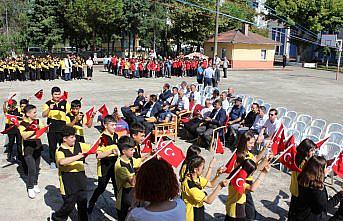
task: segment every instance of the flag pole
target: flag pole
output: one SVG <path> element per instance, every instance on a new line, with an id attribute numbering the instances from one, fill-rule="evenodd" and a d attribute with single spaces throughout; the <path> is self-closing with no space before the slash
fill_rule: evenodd
<path id="1" fill-rule="evenodd" d="M 239 169 L 232 175 L 230 179 L 227 178 L 227 179 L 230 183 L 232 179 L 242 170 L 242 166 L 239 166 Z"/>
<path id="2" fill-rule="evenodd" d="M 272 165 L 276 163 L 276 161 L 280 159 L 288 150 L 294 146 L 293 144 L 291 145 L 280 154 L 276 156 L 276 159 L 270 164 Z"/>
<path id="3" fill-rule="evenodd" d="M 155 152 L 155 153 L 146 160 L 140 164 L 142 165 L 148 161 L 156 156 L 157 156 L 158 153 L 164 149 L 165 148 L 160 148 L 160 149 Z M 169 145 L 172 141 L 171 139 L 169 142 L 168 140 L 168 142 L 165 146 Z M 160 143 L 158 142 L 163 138 L 161 137 L 155 146 Z"/>

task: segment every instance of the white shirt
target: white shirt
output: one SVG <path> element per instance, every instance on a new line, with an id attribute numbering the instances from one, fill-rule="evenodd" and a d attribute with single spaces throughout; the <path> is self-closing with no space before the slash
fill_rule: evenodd
<path id="1" fill-rule="evenodd" d="M 65 73 L 70 73 L 71 72 L 72 64 L 71 60 L 67 58 L 64 59 Z"/>
<path id="2" fill-rule="evenodd" d="M 180 97 L 177 102 L 177 105 L 180 110 L 189 110 L 189 101 L 188 97 L 184 96 L 180 99 Z"/>
<path id="3" fill-rule="evenodd" d="M 201 112 L 202 117 L 205 118 L 209 117 L 209 116 L 213 110 L 215 108 L 211 105 L 208 109 L 207 107 L 202 109 Z"/>
<path id="4" fill-rule="evenodd" d="M 211 67 L 209 67 L 205 69 L 204 72 L 204 77 L 207 78 L 211 78 L 209 79 L 213 78 L 214 73 L 214 69 Z"/>
<path id="5" fill-rule="evenodd" d="M 230 102 L 226 99 L 222 101 L 222 107 L 227 113 L 230 106 Z"/>
<path id="6" fill-rule="evenodd" d="M 259 133 L 260 132 L 262 128 L 265 124 L 268 119 L 268 115 L 266 114 L 264 114 L 262 118 L 260 115 L 257 115 L 253 124 L 251 128 L 251 129 L 259 131 L 257 132 Z"/>
<path id="7" fill-rule="evenodd" d="M 172 105 L 176 105 L 178 100 L 178 94 L 175 94 L 175 95 L 169 98 L 168 102 Z"/>
<path id="8" fill-rule="evenodd" d="M 165 211 L 161 212 L 153 212 L 148 210 L 143 207 L 135 208 L 129 213 L 126 219 L 126 221 L 185 221 L 186 219 L 186 208 L 184 203 L 182 199 L 177 199 L 173 201 L 177 202 L 176 203 L 176 207 L 170 210 Z"/>
<path id="9" fill-rule="evenodd" d="M 272 136 L 276 131 L 279 127 L 280 126 L 280 122 L 277 118 L 274 122 L 275 123 L 270 123 L 272 122 L 268 119 L 270 118 L 268 118 L 265 123 L 263 127 L 266 128 L 266 131 L 265 131 L 268 136 Z"/>
<path id="10" fill-rule="evenodd" d="M 93 61 L 90 59 L 89 58 L 86 62 L 86 65 L 91 68 L 93 65 Z"/>
<path id="11" fill-rule="evenodd" d="M 192 96 L 194 96 L 193 100 L 194 98 L 194 104 L 197 105 L 195 104 L 200 104 L 201 102 L 201 97 L 200 92 L 196 91 L 192 93 L 195 94 Z M 192 92 L 190 92 L 187 97 L 190 98 L 190 96 Z"/>

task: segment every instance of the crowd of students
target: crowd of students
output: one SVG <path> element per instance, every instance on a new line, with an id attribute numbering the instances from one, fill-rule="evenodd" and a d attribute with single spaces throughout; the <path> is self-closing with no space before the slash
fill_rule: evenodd
<path id="1" fill-rule="evenodd" d="M 111 179 L 116 200 L 115 205 L 118 220 L 138 221 L 173 220 L 200 221 L 205 219 L 205 204 L 212 204 L 224 187 L 227 191 L 225 220 L 256 220 L 256 213 L 252 193 L 258 191 L 264 179 L 271 167 L 270 161 L 275 156 L 267 151 L 271 144 L 267 142 L 276 132 L 280 124 L 277 118 L 277 109 L 271 109 L 267 115 L 265 107 L 254 103 L 248 115 L 242 104 L 242 99 L 234 96 L 233 88 L 221 92 L 214 90 L 211 98 L 206 99 L 204 107 L 195 85 L 182 82 L 179 88 L 165 83 L 160 94 L 145 96 L 143 88 L 138 90 L 138 94 L 132 105 L 121 107 L 124 119 L 120 117 L 116 107 L 111 115 L 106 110 L 99 118 L 102 128 L 96 143 L 91 147 L 84 135 L 84 127 L 93 127 L 94 109 L 83 113 L 80 100 L 74 100 L 70 103 L 62 95 L 60 87 L 52 87 L 51 98 L 43 106 L 42 117 L 47 118 L 50 165 L 52 169 L 57 167 L 63 204 L 60 209 L 51 213 L 50 220 L 66 220 L 77 204 L 78 220 L 88 220 L 97 204 L 98 197 L 105 191 Z M 328 211 L 339 204 L 339 208 L 330 221 L 343 220 L 343 194 L 342 190 L 329 199 L 325 188 L 324 181 L 327 170 L 327 161 L 322 157 L 314 155 L 315 145 L 311 140 L 305 139 L 297 147 L 295 162 L 302 172 L 292 171 L 290 190 L 292 196 L 288 216 L 289 220 L 328 220 Z M 40 193 L 38 182 L 40 159 L 42 148 L 41 137 L 37 135 L 45 126 L 38 118 L 38 108 L 25 99 L 21 99 L 19 108 L 13 97 L 5 102 L 3 107 L 6 118 L 5 132 L 10 140 L 7 146 L 8 160 L 13 161 L 13 155 L 17 155 L 17 160 L 27 176 L 26 186 L 29 197 L 33 199 Z M 179 171 L 179 180 L 170 164 L 162 159 L 150 156 L 154 153 L 142 153 L 142 145 L 146 135 L 152 133 L 156 123 L 174 121 L 176 116 L 183 124 L 183 139 L 196 141 L 187 150 L 186 157 Z M 225 144 L 235 151 L 236 160 L 232 169 L 228 171 L 226 167 L 218 167 L 214 176 L 212 174 L 217 159 L 213 158 L 205 170 L 206 161 L 201 153 L 201 147 L 209 149 L 213 138 L 213 130 L 225 125 L 229 130 L 219 129 L 219 136 L 229 141 Z M 98 185 L 88 201 L 87 197 L 87 178 L 85 172 L 85 164 L 87 157 L 91 157 L 94 152 L 97 159 L 97 167 Z M 246 177 L 242 191 L 238 191 L 230 181 L 235 178 L 237 173 L 244 173 Z M 182 121 L 182 115 L 189 113 L 188 121 Z M 17 154 L 14 153 L 14 143 L 17 143 Z M 210 193 L 205 188 L 213 188 Z M 227 178 L 222 176 L 227 172 Z"/>
<path id="2" fill-rule="evenodd" d="M 93 61 L 90 57 L 86 60 L 79 56 L 73 55 L 67 55 L 64 57 L 59 57 L 50 55 L 42 56 L 26 55 L 28 56 L 20 56 L 15 58 L 11 57 L 4 58 L 0 59 L 0 82 L 9 81 L 27 81 L 48 80 L 63 79 L 67 81 L 70 80 L 81 79 L 85 78 L 90 79 L 92 78 L 93 70 Z"/>

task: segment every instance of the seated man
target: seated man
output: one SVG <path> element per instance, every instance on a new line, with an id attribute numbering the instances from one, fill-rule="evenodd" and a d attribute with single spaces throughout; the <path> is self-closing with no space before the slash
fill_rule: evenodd
<path id="1" fill-rule="evenodd" d="M 200 143 L 203 143 L 206 148 L 209 148 L 212 139 L 213 129 L 224 125 L 226 120 L 226 112 L 222 107 L 222 103 L 220 100 L 216 100 L 214 104 L 215 109 L 211 112 L 210 116 L 208 117 L 203 120 L 204 124 L 196 129 L 200 139 Z"/>
<path id="2" fill-rule="evenodd" d="M 122 113 L 126 120 L 130 125 L 133 123 L 142 123 L 148 118 L 153 117 L 157 118 L 158 115 L 162 108 L 161 109 L 161 105 L 157 102 L 157 96 L 153 94 L 154 95 L 150 95 L 149 100 L 143 107 L 140 113 L 139 112 L 137 116 L 135 113 L 134 114 L 130 108 L 126 106 L 121 108 Z"/>
<path id="3" fill-rule="evenodd" d="M 177 87 L 173 87 L 172 92 L 172 96 L 170 96 L 167 100 L 171 105 L 175 105 L 178 99 L 178 89 Z"/>
<path id="4" fill-rule="evenodd" d="M 276 109 L 272 108 L 269 112 L 269 117 L 268 119 L 263 126 L 259 134 L 257 141 L 258 144 L 260 144 L 266 139 L 271 139 L 277 130 L 280 126 L 280 122 L 277 118 L 278 111 Z"/>
<path id="5" fill-rule="evenodd" d="M 185 95 L 183 90 L 179 90 L 178 93 L 178 98 L 177 102 L 173 105 L 173 103 L 170 109 L 172 112 L 173 113 L 177 115 L 181 113 L 187 112 L 189 109 L 189 100 Z"/>
<path id="6" fill-rule="evenodd" d="M 163 86 L 163 90 L 161 94 L 159 96 L 159 101 L 163 103 L 163 102 L 168 100 L 169 98 L 173 97 L 173 95 L 170 89 L 170 85 L 167 83 L 166 82 Z"/>
<path id="7" fill-rule="evenodd" d="M 134 107 L 135 111 L 138 112 L 141 110 L 146 102 L 146 100 L 144 94 L 144 90 L 142 89 L 138 89 L 137 92 L 138 92 L 138 96 L 136 98 L 132 107 Z"/>
<path id="8" fill-rule="evenodd" d="M 193 83 L 190 87 L 190 91 L 191 90 L 188 96 L 190 104 L 191 103 L 193 102 L 194 105 L 202 103 L 201 102 L 201 97 L 200 92 L 198 92 L 195 85 Z"/>
<path id="9" fill-rule="evenodd" d="M 203 121 L 203 119 L 205 119 L 210 116 L 214 108 L 210 101 L 210 99 L 206 99 L 205 102 L 205 106 L 200 112 L 196 113 L 195 114 L 190 120 L 189 122 L 185 123 L 184 122 L 184 127 L 187 132 L 188 138 L 192 140 L 193 139 L 197 136 L 197 132 L 196 130 Z"/>
<path id="10" fill-rule="evenodd" d="M 167 101 L 163 103 L 162 109 L 159 113 L 157 118 L 153 119 L 149 119 L 148 121 L 143 122 L 143 124 L 145 128 L 145 134 L 148 134 L 153 131 L 151 130 L 154 128 L 154 124 L 157 123 L 167 123 L 171 121 L 172 119 L 172 115 L 173 115 L 171 111 L 169 109 L 170 105 Z"/>
<path id="11" fill-rule="evenodd" d="M 266 110 L 265 106 L 260 106 L 258 115 L 257 115 L 253 124 L 251 128 L 251 129 L 255 134 L 259 134 L 266 121 L 268 120 L 268 115 L 266 114 Z"/>
<path id="12" fill-rule="evenodd" d="M 219 92 L 216 88 L 214 91 L 213 89 L 211 100 L 212 103 L 216 102 L 215 101 L 220 99 Z"/>
<path id="13" fill-rule="evenodd" d="M 230 119 L 229 117 L 230 121 L 228 122 L 230 125 L 230 127 L 236 130 L 237 130 L 239 126 L 241 121 L 245 118 L 246 112 L 246 111 L 242 104 L 242 98 L 239 97 L 235 99 L 235 104 L 232 109 L 229 115 Z"/>
<path id="14" fill-rule="evenodd" d="M 245 127 L 249 128 L 252 127 L 252 126 L 255 121 L 255 119 L 259 112 L 259 104 L 255 103 L 254 102 L 251 106 L 251 110 L 247 115 L 241 122 L 241 127 Z"/>
<path id="15" fill-rule="evenodd" d="M 220 95 L 220 98 L 222 102 L 222 106 L 225 111 L 228 112 L 228 111 L 230 107 L 230 103 L 227 97 L 227 92 L 223 91 Z"/>

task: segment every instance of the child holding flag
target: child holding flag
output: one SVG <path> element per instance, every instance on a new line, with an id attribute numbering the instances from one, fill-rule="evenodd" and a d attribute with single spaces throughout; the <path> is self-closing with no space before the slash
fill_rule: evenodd
<path id="1" fill-rule="evenodd" d="M 29 104 L 23 110 L 25 115 L 19 126 L 20 133 L 23 140 L 23 144 L 21 153 L 23 153 L 25 161 L 27 166 L 28 171 L 27 184 L 26 182 L 28 195 L 31 199 L 35 198 L 36 193 L 40 193 L 40 190 L 38 186 L 38 178 L 40 167 L 40 161 L 42 148 L 42 144 L 40 138 L 41 137 L 37 137 L 36 132 L 44 127 L 37 117 L 37 111 L 36 106 Z"/>
<path id="2" fill-rule="evenodd" d="M 219 177 L 222 172 L 224 172 L 225 168 L 220 168 L 217 173 L 213 180 L 209 181 L 203 177 L 201 175 L 204 169 L 205 161 L 204 157 L 198 156 L 193 157 L 188 164 L 189 171 L 184 180 L 181 187 L 181 192 L 182 198 L 186 205 L 186 221 L 200 221 L 205 220 L 204 203 L 211 204 L 219 193 L 222 188 L 228 186 L 229 181 L 225 180 L 221 181 L 214 190 L 211 194 L 207 195 L 204 190 L 205 187 L 214 187 L 215 182 Z"/>

